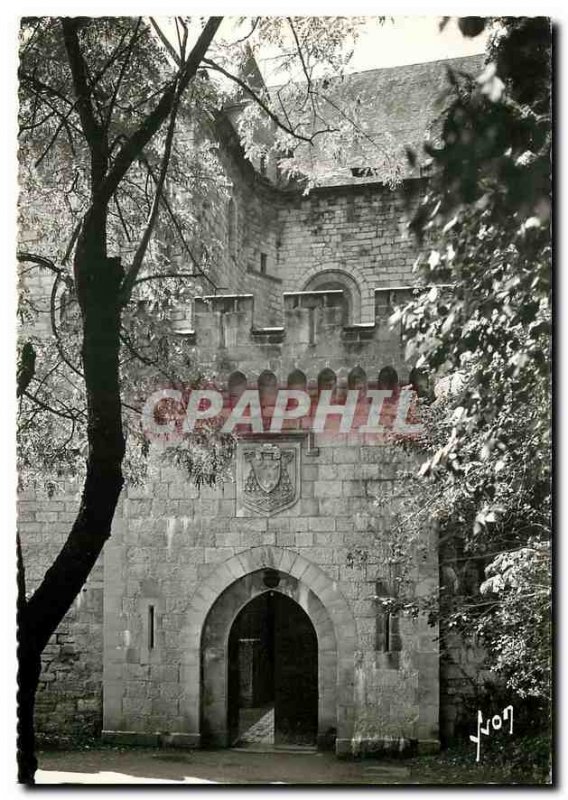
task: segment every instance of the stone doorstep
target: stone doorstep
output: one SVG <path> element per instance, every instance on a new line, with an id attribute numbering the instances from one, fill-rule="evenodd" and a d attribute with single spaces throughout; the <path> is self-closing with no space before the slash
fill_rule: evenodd
<path id="1" fill-rule="evenodd" d="M 335 750 L 337 757 L 346 759 L 355 757 L 360 755 L 364 756 L 367 755 L 372 756 L 381 754 L 388 755 L 395 755 L 399 752 L 397 748 L 393 749 L 393 741 L 391 738 L 355 739 L 338 738 L 336 741 Z M 439 739 L 408 739 L 408 744 L 410 748 L 416 747 L 416 752 L 421 755 L 430 754 L 435 754 L 439 752 L 441 745 Z"/>
<path id="2" fill-rule="evenodd" d="M 317 753 L 319 748 L 314 746 L 300 745 L 270 744 L 256 743 L 245 743 L 238 744 L 230 749 L 238 752 L 257 753 L 261 754 L 282 753 L 289 753 L 303 755 L 313 755 Z"/>
<path id="3" fill-rule="evenodd" d="M 238 751 L 257 752 L 291 752 L 301 754 L 314 754 L 319 749 L 335 749 L 335 753 L 338 758 L 347 759 L 355 758 L 359 754 L 373 755 L 379 753 L 392 753 L 392 740 L 370 739 L 355 740 L 346 738 L 336 738 L 334 747 L 329 745 L 322 747 L 323 742 L 316 747 L 293 745 L 282 745 L 264 744 L 260 742 L 247 744 L 233 748 Z M 104 742 L 128 746 L 151 747 L 171 747 L 183 749 L 199 749 L 201 737 L 199 733 L 144 733 L 135 731 L 103 730 L 101 736 Z M 418 754 L 434 754 L 440 752 L 440 741 L 436 739 L 419 739 L 412 742 L 416 744 Z"/>

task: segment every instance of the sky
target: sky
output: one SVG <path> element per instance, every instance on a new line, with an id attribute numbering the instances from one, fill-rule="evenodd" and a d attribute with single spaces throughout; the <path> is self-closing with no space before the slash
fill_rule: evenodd
<path id="1" fill-rule="evenodd" d="M 440 32 L 441 16 L 412 16 L 388 17 L 382 25 L 377 17 L 367 16 L 361 27 L 352 58 L 345 71 L 358 72 L 380 67 L 388 67 L 465 56 L 484 52 L 488 37 L 487 31 L 474 38 L 465 38 L 459 30 L 454 16 Z M 273 85 L 280 82 L 274 57 L 282 51 L 268 45 L 261 49 L 257 56 L 257 62 L 267 85 Z M 245 36 L 250 30 L 250 22 L 239 24 L 236 17 L 225 17 L 216 38 L 230 42 Z M 172 43 L 176 45 L 175 27 L 171 18 L 155 17 L 156 21 Z M 190 40 L 197 37 L 200 28 L 198 20 Z M 298 62 L 298 80 L 303 78 L 301 66 Z M 294 50 L 294 42 L 290 37 L 290 49 Z"/>
<path id="2" fill-rule="evenodd" d="M 450 21 L 443 31 L 439 31 L 440 16 L 409 17 L 411 16 L 388 18 L 382 25 L 375 17 L 369 17 L 362 28 L 351 60 L 347 69 L 350 72 L 358 72 L 380 67 L 396 66 L 470 55 L 484 52 L 488 36 L 486 33 L 472 39 L 465 38 L 458 29 L 455 18 Z M 269 61 L 259 58 L 262 73 L 269 73 Z M 270 75 L 264 75 L 270 85 L 273 81 Z"/>
<path id="3" fill-rule="evenodd" d="M 449 21 L 443 31 L 439 30 L 440 17 L 433 16 L 415 17 L 406 17 L 391 18 L 380 25 L 376 19 L 370 18 L 358 42 L 349 68 L 353 71 L 361 71 L 378 67 L 396 66 L 470 55 L 483 52 L 488 38 L 486 33 L 472 39 L 465 38 L 458 29 L 455 18 Z"/>

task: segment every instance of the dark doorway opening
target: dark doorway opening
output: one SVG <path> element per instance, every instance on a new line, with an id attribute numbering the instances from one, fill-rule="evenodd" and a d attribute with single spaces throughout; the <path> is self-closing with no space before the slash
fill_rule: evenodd
<path id="1" fill-rule="evenodd" d="M 318 696 L 317 636 L 307 615 L 296 602 L 281 593 L 269 591 L 259 595 L 242 609 L 231 628 L 228 652 L 229 668 L 228 717 L 231 745 L 315 746 L 317 737 Z"/>

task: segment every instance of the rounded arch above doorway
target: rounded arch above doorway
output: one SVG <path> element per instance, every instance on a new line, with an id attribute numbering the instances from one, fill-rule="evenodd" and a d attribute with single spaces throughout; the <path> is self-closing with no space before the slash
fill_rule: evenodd
<path id="1" fill-rule="evenodd" d="M 228 713 L 228 680 L 227 661 L 230 630 L 237 615 L 248 602 L 267 590 L 263 575 L 267 569 L 280 575 L 278 590 L 297 602 L 307 614 L 315 630 L 318 643 L 318 746 L 330 746 L 336 738 L 336 750 L 343 749 L 352 738 L 353 718 L 354 657 L 356 645 L 356 626 L 351 610 L 335 584 L 320 568 L 296 552 L 273 546 L 251 548 L 223 562 L 198 587 L 191 599 L 183 632 L 184 654 L 182 666 L 184 689 L 182 712 L 187 733 L 196 744 L 206 742 L 218 746 L 229 746 Z"/>

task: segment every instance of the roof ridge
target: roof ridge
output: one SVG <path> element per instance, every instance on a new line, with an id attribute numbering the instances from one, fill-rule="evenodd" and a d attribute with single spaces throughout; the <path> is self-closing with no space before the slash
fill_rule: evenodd
<path id="1" fill-rule="evenodd" d="M 342 75 L 331 76 L 332 81 L 341 78 L 348 80 L 354 77 L 376 73 L 391 71 L 398 71 L 412 67 L 426 67 L 429 65 L 440 65 L 446 63 L 458 61 L 464 61 L 484 58 L 486 54 L 482 52 L 479 53 L 440 59 L 436 59 L 429 61 L 420 61 L 407 64 L 402 64 L 390 66 L 374 67 L 353 72 L 347 72 Z M 279 83 L 277 84 L 271 84 L 267 87 L 269 91 L 281 88 L 284 84 Z"/>
<path id="2" fill-rule="evenodd" d="M 345 77 L 350 77 L 365 74 L 372 72 L 382 72 L 392 70 L 400 70 L 409 67 L 423 67 L 432 64 L 441 64 L 446 62 L 450 62 L 462 60 L 471 60 L 485 57 L 486 53 L 482 52 L 481 53 L 458 56 L 440 59 L 435 59 L 428 61 L 419 61 L 406 64 L 378 67 L 373 67 L 355 72 L 349 73 L 345 73 Z"/>

